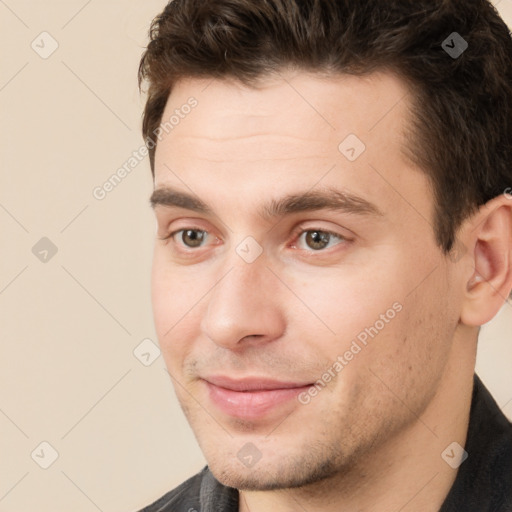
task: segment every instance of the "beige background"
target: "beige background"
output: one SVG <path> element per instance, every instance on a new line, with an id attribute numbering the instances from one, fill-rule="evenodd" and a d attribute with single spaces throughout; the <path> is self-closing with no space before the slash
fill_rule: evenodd
<path id="1" fill-rule="evenodd" d="M 93 190 L 102 184 L 141 147 L 140 120 L 143 103 L 137 92 L 136 73 L 150 21 L 167 3 L 161 0 L 80 0 L 56 1 L 0 0 L 0 31 L 2 54 L 0 73 L 1 139 L 0 223 L 2 238 L 0 277 L 0 311 L 2 337 L 0 359 L 0 512 L 58 511 L 95 512 L 135 511 L 157 498 L 203 467 L 204 459 L 179 408 L 161 356 L 146 367 L 133 353 L 144 339 L 156 341 L 151 314 L 149 279 L 154 222 L 148 201 L 152 185 L 147 157 L 103 200 L 94 199 Z M 512 330 L 512 308 L 508 303 L 494 320 L 483 328 L 479 349 L 477 370 L 507 415 L 512 418 L 512 346 L 508 335 Z M 508 24 L 512 23 L 512 0 L 500 0 L 498 7 Z M 45 236 L 57 247 L 58 253 L 45 255 L 45 241 L 34 255 L 33 247 Z M 140 350 L 143 360 L 157 356 L 155 344 L 146 340 Z M 59 456 L 46 470 L 39 466 L 52 462 L 52 449 L 40 443 L 48 442 Z M 47 53 L 58 43 L 56 51 L 48 57 Z"/>

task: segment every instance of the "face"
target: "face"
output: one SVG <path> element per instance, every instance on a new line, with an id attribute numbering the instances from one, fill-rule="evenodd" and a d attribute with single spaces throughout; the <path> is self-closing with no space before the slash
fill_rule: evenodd
<path id="1" fill-rule="evenodd" d="M 433 202 L 427 177 L 404 157 L 409 99 L 407 90 L 399 79 L 384 73 L 360 77 L 339 76 L 328 78 L 297 72 L 266 80 L 255 90 L 233 82 L 197 79 L 178 82 L 170 97 L 161 122 L 169 120 L 176 110 L 188 113 L 163 134 L 156 150 L 154 203 L 157 225 L 152 282 L 153 309 L 159 341 L 181 405 L 214 475 L 224 484 L 241 489 L 265 490 L 306 485 L 347 471 L 410 428 L 414 420 L 428 406 L 440 382 L 458 317 L 451 300 L 454 280 L 448 262 L 436 244 L 433 231 Z M 195 107 L 182 109 L 193 100 Z"/>

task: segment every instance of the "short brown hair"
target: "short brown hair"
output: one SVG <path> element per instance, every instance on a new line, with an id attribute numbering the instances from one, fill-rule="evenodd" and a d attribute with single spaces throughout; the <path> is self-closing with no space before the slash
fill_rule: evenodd
<path id="1" fill-rule="evenodd" d="M 151 168 L 154 175 L 155 134 L 174 84 L 181 78 L 233 78 L 249 86 L 256 84 L 258 80 L 288 67 L 311 72 L 362 75 L 381 70 L 389 70 L 405 81 L 413 92 L 410 147 L 405 148 L 410 159 L 427 173 L 431 182 L 435 205 L 434 230 L 438 244 L 447 253 L 453 246 L 457 229 L 466 217 L 512 184 L 512 41 L 509 30 L 494 7 L 486 0 L 172 0 L 153 21 L 150 31 L 150 41 L 139 66 L 139 86 L 147 80 L 148 92 L 143 119 L 143 135 L 149 148 Z M 453 32 L 468 48 L 459 56 L 450 55 L 444 48 L 454 46 Z"/>

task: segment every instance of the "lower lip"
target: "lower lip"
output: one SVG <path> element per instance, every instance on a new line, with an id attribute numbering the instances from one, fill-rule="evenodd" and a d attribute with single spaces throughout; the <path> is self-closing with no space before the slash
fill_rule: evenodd
<path id="1" fill-rule="evenodd" d="M 311 386 L 309 385 L 295 388 L 254 391 L 235 391 L 214 385 L 209 382 L 205 381 L 208 388 L 210 398 L 219 409 L 230 416 L 246 419 L 257 419 L 269 413 L 278 406 L 294 399 L 301 393 L 308 390 Z"/>

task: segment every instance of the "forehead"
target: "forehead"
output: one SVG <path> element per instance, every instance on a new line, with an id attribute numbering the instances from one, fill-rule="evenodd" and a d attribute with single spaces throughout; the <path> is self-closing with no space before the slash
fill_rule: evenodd
<path id="1" fill-rule="evenodd" d="M 281 74 L 260 79 L 251 86 L 247 86 L 234 79 L 207 79 L 185 78 L 176 82 L 168 99 L 166 107 L 166 114 L 170 114 L 184 104 L 191 95 L 198 99 L 202 115 L 214 120 L 220 117 L 225 121 L 230 118 L 251 117 L 256 120 L 271 117 L 290 116 L 300 118 L 308 115 L 315 126 L 333 129 L 342 129 L 344 118 L 352 123 L 356 117 L 364 118 L 366 122 L 356 127 L 363 131 L 369 130 L 400 100 L 405 100 L 410 93 L 404 81 L 391 72 L 381 71 L 361 76 L 342 74 L 323 75 L 302 71 L 283 71 Z M 215 135 L 217 128 L 216 122 L 203 126 L 205 134 Z M 404 108 L 398 108 L 397 114 L 404 113 Z M 179 131 L 186 132 L 186 127 Z M 229 128 L 224 124 L 223 129 Z"/>
<path id="2" fill-rule="evenodd" d="M 283 158 L 321 156 L 329 146 L 329 153 L 336 154 L 339 144 L 351 133 L 378 149 L 381 142 L 387 147 L 391 134 L 397 150 L 404 141 L 403 132 L 407 125 L 408 115 L 409 93 L 404 83 L 393 74 L 381 72 L 365 76 L 337 75 L 329 77 L 304 72 L 290 71 L 276 77 L 265 79 L 255 87 L 248 87 L 234 80 L 198 79 L 182 79 L 174 85 L 162 117 L 163 126 L 166 122 L 170 130 L 163 131 L 156 150 L 157 167 L 163 157 L 169 157 L 170 140 L 174 141 L 173 154 L 182 153 L 183 145 L 201 144 L 211 157 L 247 160 L 250 156 L 245 150 L 252 142 L 259 147 L 260 157 Z M 186 108 L 187 114 L 180 113 L 192 96 L 197 102 L 195 109 Z M 244 150 L 240 155 L 236 151 L 237 142 L 243 142 Z M 173 126 L 168 122 L 174 117 Z"/>
<path id="3" fill-rule="evenodd" d="M 371 202 L 382 206 L 382 210 L 397 205 L 397 194 L 406 198 L 420 188 L 424 197 L 425 183 L 424 176 L 407 158 L 403 152 L 407 139 L 411 95 L 405 83 L 393 74 L 381 72 L 359 77 L 349 75 L 323 76 L 296 71 L 263 81 L 256 87 L 247 87 L 236 81 L 209 79 L 188 79 L 177 82 L 168 100 L 161 123 L 179 115 L 179 122 L 162 133 L 155 153 L 155 187 L 166 185 L 193 188 L 195 193 L 205 197 L 215 194 L 219 201 L 236 196 L 240 198 L 240 205 L 249 200 L 254 203 L 270 190 L 276 195 L 283 190 L 297 192 L 319 184 L 330 187 L 339 186 L 364 197 L 365 192 Z M 430 218 L 430 207 L 428 203 L 414 205 Z M 198 103 L 193 109 L 183 109 L 191 97 Z M 417 198 L 409 198 L 406 202 L 417 202 Z"/>

